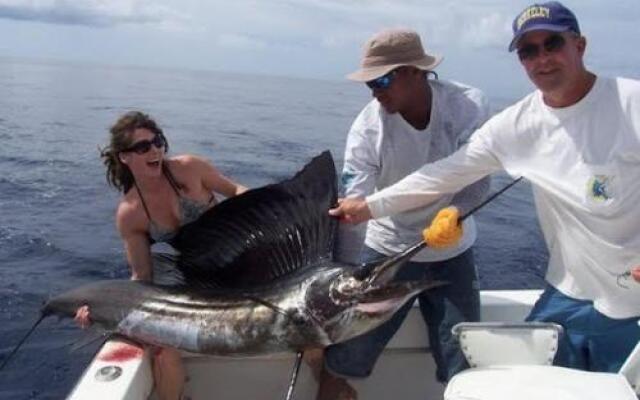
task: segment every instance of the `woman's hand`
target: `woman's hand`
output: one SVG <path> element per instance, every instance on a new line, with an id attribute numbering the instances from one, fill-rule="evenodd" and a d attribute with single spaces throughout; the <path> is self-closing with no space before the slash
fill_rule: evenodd
<path id="1" fill-rule="evenodd" d="M 88 328 L 91 324 L 89 308 L 87 305 L 83 305 L 85 306 L 80 307 L 76 310 L 76 314 L 74 318 L 74 319 L 79 326 L 84 329 Z"/>

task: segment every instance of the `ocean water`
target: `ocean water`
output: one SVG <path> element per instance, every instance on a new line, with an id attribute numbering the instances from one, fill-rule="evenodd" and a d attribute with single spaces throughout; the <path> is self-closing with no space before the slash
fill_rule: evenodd
<path id="1" fill-rule="evenodd" d="M 124 278 L 128 276 L 121 243 L 115 231 L 113 215 L 119 194 L 107 186 L 97 147 L 106 144 L 108 128 L 120 114 L 133 109 L 144 110 L 156 118 L 169 138 L 171 153 L 195 153 L 209 158 L 225 174 L 246 185 L 256 187 L 289 177 L 320 151 L 331 149 L 339 169 L 347 130 L 356 114 L 370 97 L 365 87 L 347 82 L 293 79 L 208 72 L 131 68 L 0 59 L 0 363 L 37 318 L 39 308 L 49 296 L 81 284 L 102 279 Z M 479 235 L 476 251 L 481 287 L 497 289 L 541 287 L 547 255 L 534 212 L 530 190 L 526 183 L 520 183 L 478 213 Z M 96 343 L 81 343 L 88 336 L 70 321 L 45 320 L 9 365 L 0 374 L 0 399 L 60 399 L 69 392 L 96 349 Z M 511 180 L 503 175 L 495 177 L 492 187 L 497 190 Z M 496 110 L 506 104 L 494 104 Z"/>

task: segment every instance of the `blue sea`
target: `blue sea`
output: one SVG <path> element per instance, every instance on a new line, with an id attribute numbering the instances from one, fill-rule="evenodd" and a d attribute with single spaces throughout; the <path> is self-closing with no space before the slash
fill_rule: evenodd
<path id="1" fill-rule="evenodd" d="M 340 169 L 346 133 L 352 120 L 371 96 L 364 86 L 340 81 L 308 80 L 197 71 L 169 70 L 0 59 L 0 363 L 37 318 L 39 308 L 49 296 L 91 281 L 128 277 L 122 246 L 115 229 L 113 216 L 119 193 L 107 186 L 98 148 L 106 144 L 109 126 L 126 110 L 144 110 L 156 118 L 168 135 L 171 153 L 195 153 L 209 158 L 225 175 L 253 188 L 289 177 L 320 151 L 330 149 Z M 540 288 L 548 256 L 537 223 L 528 183 L 520 183 L 478 213 L 479 237 L 475 252 L 482 289 Z M 96 343 L 82 343 L 87 336 L 70 321 L 45 320 L 0 375 L 0 399 L 60 399 L 66 396 L 96 350 Z M 494 191 L 511 181 L 508 176 L 497 176 L 492 183 Z M 496 111 L 509 103 L 499 99 L 493 106 Z"/>

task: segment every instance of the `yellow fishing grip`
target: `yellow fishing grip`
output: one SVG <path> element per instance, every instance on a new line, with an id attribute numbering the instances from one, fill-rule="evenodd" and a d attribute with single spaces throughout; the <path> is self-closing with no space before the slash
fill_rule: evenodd
<path id="1" fill-rule="evenodd" d="M 456 245 L 462 236 L 463 232 L 462 225 L 458 223 L 459 215 L 458 208 L 451 206 L 440 210 L 433 219 L 430 226 L 423 230 L 423 237 L 428 246 L 433 248 L 440 249 Z"/>

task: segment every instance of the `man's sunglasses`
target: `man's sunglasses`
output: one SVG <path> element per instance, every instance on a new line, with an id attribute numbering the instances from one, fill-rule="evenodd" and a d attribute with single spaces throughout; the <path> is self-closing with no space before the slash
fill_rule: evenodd
<path id="1" fill-rule="evenodd" d="M 122 152 L 134 152 L 137 154 L 145 154 L 151 149 L 152 145 L 157 148 L 161 148 L 165 146 L 165 140 L 163 136 L 157 133 L 152 140 L 142 140 L 135 143 Z"/>
<path id="2" fill-rule="evenodd" d="M 521 61 L 530 60 L 537 58 L 540 54 L 542 47 L 548 53 L 553 53 L 557 52 L 563 48 L 566 43 L 565 39 L 562 35 L 558 34 L 553 34 L 543 41 L 542 46 L 535 44 L 525 44 L 517 49 L 518 56 Z"/>
<path id="3" fill-rule="evenodd" d="M 371 81 L 367 81 L 366 84 L 371 90 L 379 89 L 381 90 L 388 89 L 392 83 L 397 73 L 397 69 L 391 71 L 388 73 Z"/>

